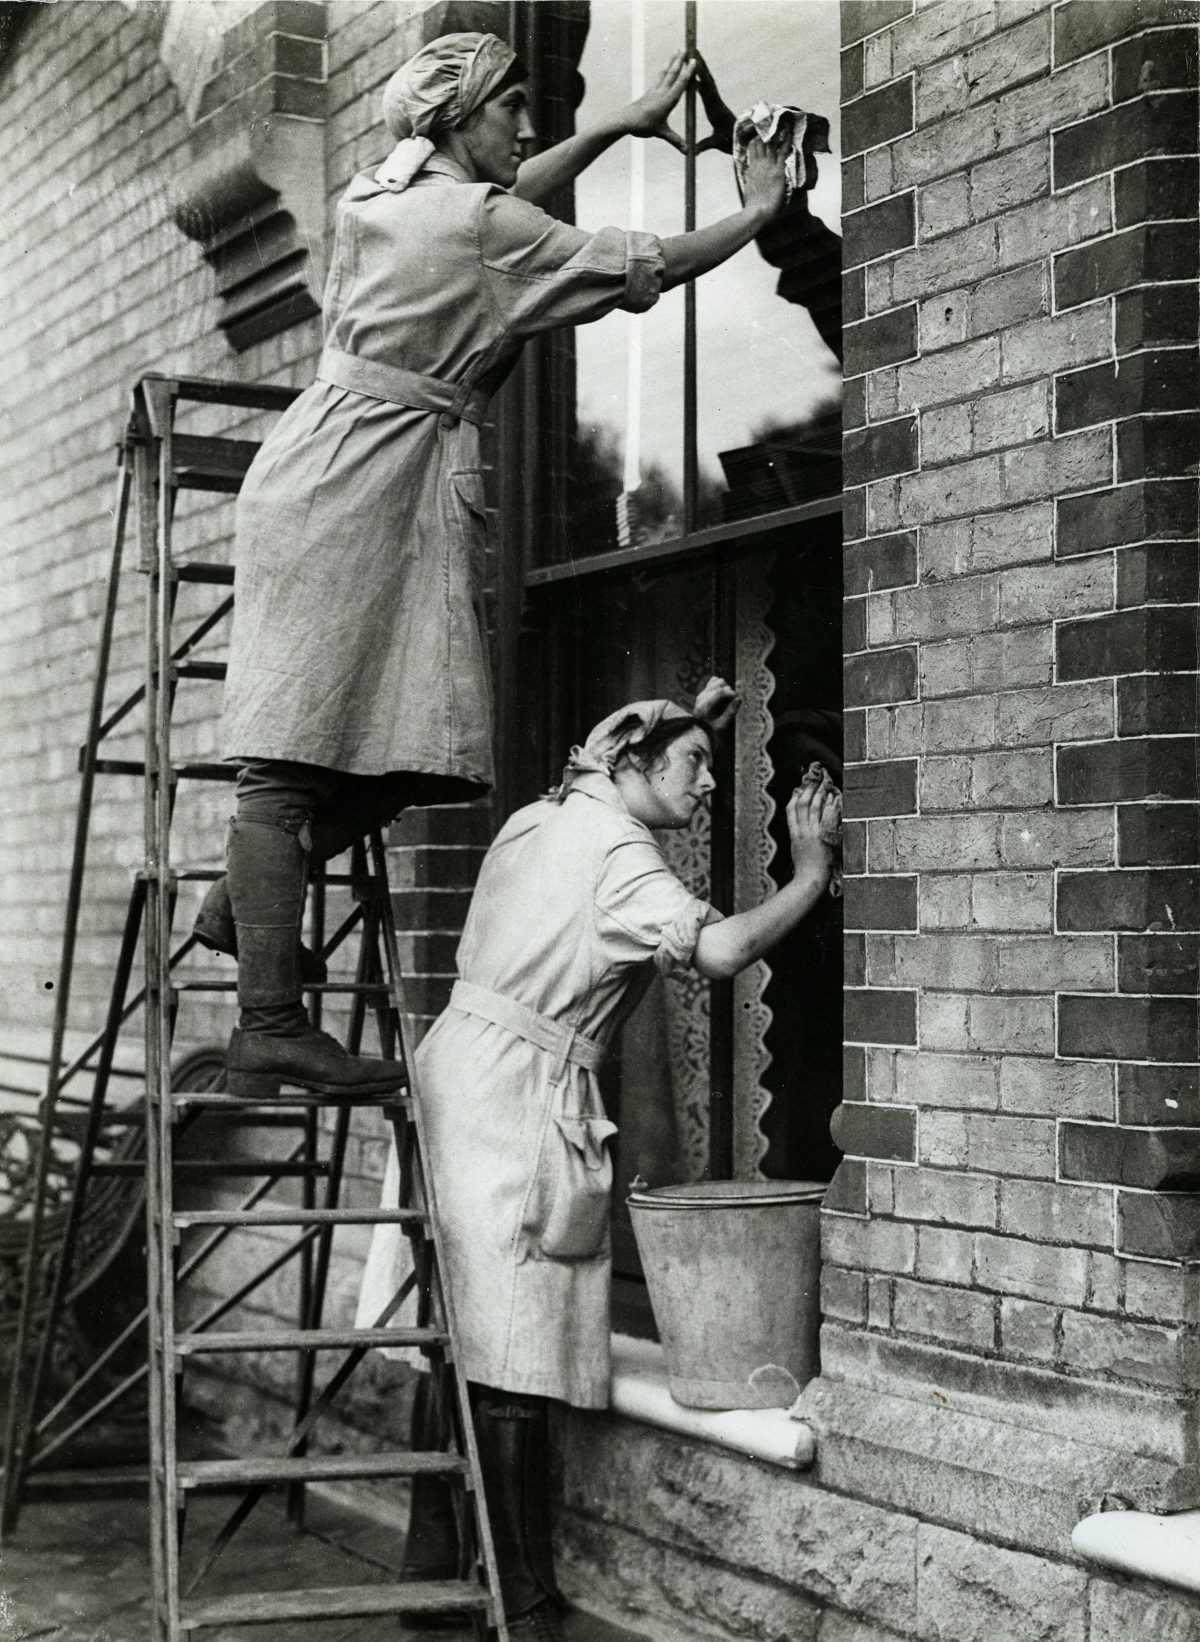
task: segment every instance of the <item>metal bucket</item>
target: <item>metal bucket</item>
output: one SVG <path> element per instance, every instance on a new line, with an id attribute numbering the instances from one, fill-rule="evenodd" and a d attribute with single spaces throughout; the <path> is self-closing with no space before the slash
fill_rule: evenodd
<path id="1" fill-rule="evenodd" d="M 787 1407 L 818 1370 L 819 1296 L 819 1216 L 824 1184 L 789 1181 L 719 1181 L 632 1191 L 627 1202 L 664 1351 L 672 1398 L 685 1406 L 708 1409 Z"/>

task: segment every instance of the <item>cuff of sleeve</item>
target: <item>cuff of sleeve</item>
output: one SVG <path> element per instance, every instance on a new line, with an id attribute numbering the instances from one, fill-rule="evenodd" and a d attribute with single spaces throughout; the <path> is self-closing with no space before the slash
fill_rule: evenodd
<path id="1" fill-rule="evenodd" d="M 654 306 L 660 297 L 665 268 L 665 264 L 660 241 L 655 235 L 641 232 L 629 231 L 625 233 L 626 249 L 626 277 L 625 294 L 619 306 L 627 312 L 643 312 Z"/>
<path id="2" fill-rule="evenodd" d="M 722 915 L 702 900 L 693 897 L 675 920 L 662 931 L 658 947 L 653 955 L 653 962 L 659 972 L 668 977 L 679 977 L 686 974 L 692 962 L 701 929 L 708 923 L 722 920 Z"/>

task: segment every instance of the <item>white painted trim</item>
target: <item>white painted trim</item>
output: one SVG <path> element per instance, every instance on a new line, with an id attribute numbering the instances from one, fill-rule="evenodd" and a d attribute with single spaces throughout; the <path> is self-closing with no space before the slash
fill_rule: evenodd
<path id="1" fill-rule="evenodd" d="M 1088 1560 L 1200 1594 L 1200 1509 L 1166 1515 L 1137 1511 L 1113 1511 L 1094 1514 L 1082 1520 L 1072 1532 L 1072 1544 L 1076 1551 Z"/>
<path id="2" fill-rule="evenodd" d="M 792 1418 L 786 1408 L 711 1412 L 685 1407 L 674 1401 L 669 1390 L 663 1349 L 661 1344 L 615 1333 L 612 1337 L 611 1411 L 624 1417 L 740 1452 L 756 1459 L 795 1470 L 808 1469 L 815 1459 L 815 1436 L 810 1425 Z"/>

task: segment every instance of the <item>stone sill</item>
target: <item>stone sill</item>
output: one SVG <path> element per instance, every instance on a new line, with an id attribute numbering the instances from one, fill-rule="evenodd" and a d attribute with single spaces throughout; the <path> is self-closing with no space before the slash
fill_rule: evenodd
<path id="1" fill-rule="evenodd" d="M 815 1439 L 811 1426 L 792 1418 L 786 1409 L 766 1409 L 713 1412 L 687 1408 L 674 1401 L 669 1392 L 663 1347 L 658 1343 L 614 1333 L 612 1340 L 611 1412 L 626 1418 L 720 1446 L 787 1469 L 802 1470 L 811 1466 L 815 1457 Z"/>
<path id="2" fill-rule="evenodd" d="M 1071 1534 L 1074 1549 L 1086 1559 L 1123 1572 L 1200 1593 L 1200 1509 L 1159 1516 L 1145 1511 L 1115 1511 L 1094 1514 L 1080 1521 Z"/>

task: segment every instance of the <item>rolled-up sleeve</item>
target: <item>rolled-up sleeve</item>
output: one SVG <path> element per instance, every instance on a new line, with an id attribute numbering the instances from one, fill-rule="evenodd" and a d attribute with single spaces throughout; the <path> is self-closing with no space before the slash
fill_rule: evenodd
<path id="1" fill-rule="evenodd" d="M 607 954 L 615 963 L 638 963 L 651 960 L 664 975 L 680 975 L 692 966 L 700 931 L 708 923 L 719 921 L 722 916 L 703 899 L 692 894 L 669 869 L 658 847 L 649 838 L 624 840 L 607 853 L 598 875 L 596 891 L 597 928 Z"/>
<path id="2" fill-rule="evenodd" d="M 480 257 L 491 296 L 505 330 L 522 338 L 557 328 L 595 321 L 616 308 L 639 313 L 653 307 L 661 291 L 664 263 L 660 242 L 654 235 L 606 227 L 591 235 L 561 222 L 528 203 L 496 189 L 484 195 L 479 216 Z"/>

